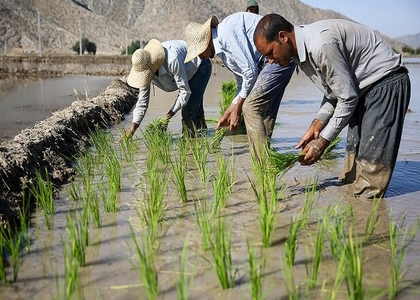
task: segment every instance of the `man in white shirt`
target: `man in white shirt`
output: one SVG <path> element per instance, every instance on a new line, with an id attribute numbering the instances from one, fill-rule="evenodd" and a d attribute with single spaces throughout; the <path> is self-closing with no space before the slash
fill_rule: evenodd
<path id="1" fill-rule="evenodd" d="M 409 105 L 411 88 L 407 70 L 404 65 L 401 54 L 397 54 L 370 29 L 360 24 L 345 20 L 329 20 L 319 21 L 308 25 L 294 26 L 281 16 L 276 14 L 270 14 L 261 19 L 254 34 L 254 42 L 263 55 L 272 62 L 286 67 L 292 58 L 303 72 L 313 81 L 324 94 L 320 110 L 310 126 L 295 148 L 302 148 L 306 154 L 301 163 L 305 165 L 313 164 L 321 157 L 328 144 L 336 137 L 345 126 L 349 125 L 344 170 L 340 177 L 345 183 L 352 183 L 354 196 L 370 198 L 383 196 L 389 184 L 396 161 L 404 123 L 404 118 Z"/>
<path id="2" fill-rule="evenodd" d="M 282 67 L 275 64 L 269 64 L 255 47 L 253 40 L 254 31 L 258 22 L 263 17 L 259 15 L 245 12 L 238 12 L 227 17 L 219 24 L 217 18 L 213 16 L 203 24 L 193 22 L 188 25 L 185 31 L 185 39 L 188 45 L 188 50 L 186 62 L 197 57 L 203 58 L 212 58 L 216 55 L 221 59 L 226 67 L 234 74 L 237 85 L 237 90 L 233 102 L 218 122 L 217 128 L 228 126 L 232 132 L 239 127 L 241 113 L 243 112 L 250 148 L 254 154 L 260 155 L 260 151 L 268 144 L 272 134 L 280 103 L 286 87 L 289 82 L 295 68 L 292 61 L 289 66 Z"/>
<path id="3" fill-rule="evenodd" d="M 207 128 L 205 122 L 203 104 L 203 95 L 211 74 L 211 62 L 207 59 L 202 59 L 197 58 L 187 63 L 184 63 L 187 51 L 187 46 L 185 42 L 181 40 L 175 40 L 167 41 L 162 43 L 155 39 L 151 39 L 144 49 L 139 49 L 135 51 L 132 57 L 132 68 L 127 78 L 127 83 L 132 87 L 139 89 L 138 101 L 133 111 L 133 120 L 131 126 L 126 132 L 127 137 L 131 137 L 139 126 L 143 119 L 149 105 L 150 93 L 150 86 L 152 83 L 167 92 L 179 91 L 176 99 L 173 105 L 164 118 L 170 119 L 180 110 L 182 110 L 182 117 L 183 129 L 187 129 L 189 134 L 193 135 L 198 131 Z"/>

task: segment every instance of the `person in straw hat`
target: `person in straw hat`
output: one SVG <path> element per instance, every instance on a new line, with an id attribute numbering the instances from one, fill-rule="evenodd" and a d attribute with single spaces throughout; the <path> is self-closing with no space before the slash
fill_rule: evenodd
<path id="1" fill-rule="evenodd" d="M 187 129 L 189 134 L 195 134 L 196 130 L 206 129 L 206 124 L 204 116 L 203 101 L 203 95 L 211 74 L 211 64 L 209 59 L 204 59 L 196 58 L 184 64 L 187 51 L 187 46 L 184 40 L 175 40 L 167 41 L 162 43 L 155 39 L 151 39 L 144 49 L 139 49 L 134 52 L 132 58 L 132 67 L 127 78 L 127 84 L 135 88 L 139 88 L 138 100 L 133 111 L 133 118 L 131 126 L 126 132 L 126 137 L 131 137 L 139 126 L 143 119 L 149 105 L 150 93 L 150 87 L 152 83 L 167 92 L 179 91 L 176 99 L 171 109 L 163 118 L 170 119 L 181 109 L 182 116 L 183 130 Z"/>
<path id="2" fill-rule="evenodd" d="M 246 12 L 255 13 L 255 14 L 259 14 L 259 8 L 258 3 L 254 0 L 248 0 L 247 3 Z"/>
<path id="3" fill-rule="evenodd" d="M 262 16 L 245 12 L 238 12 L 227 17 L 219 24 L 217 19 L 214 15 L 203 24 L 193 22 L 188 25 L 185 31 L 185 37 L 188 47 L 188 51 L 185 63 L 197 57 L 203 58 L 212 58 L 216 55 L 222 60 L 224 64 L 235 76 L 237 85 L 237 91 L 232 103 L 218 122 L 217 129 L 228 126 L 231 131 L 235 131 L 239 126 L 241 113 L 243 112 L 250 148 L 253 153 L 258 155 L 261 148 L 268 144 L 272 134 L 280 103 L 286 87 L 289 82 L 295 68 L 293 61 L 288 67 L 282 67 L 277 64 L 268 63 L 254 45 L 253 38 L 255 28 Z"/>

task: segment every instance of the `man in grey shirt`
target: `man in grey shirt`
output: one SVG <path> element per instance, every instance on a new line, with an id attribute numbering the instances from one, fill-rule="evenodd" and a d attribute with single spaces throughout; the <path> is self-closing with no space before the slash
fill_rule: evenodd
<path id="1" fill-rule="evenodd" d="M 203 96 L 211 74 L 211 62 L 207 59 L 202 60 L 198 58 L 194 59 L 187 63 L 184 63 L 187 52 L 187 46 L 185 42 L 181 40 L 175 40 L 167 41 L 162 43 L 155 39 L 151 39 L 145 48 L 136 50 L 132 57 L 132 68 L 127 78 L 127 83 L 131 86 L 139 89 L 138 101 L 133 111 L 133 120 L 131 126 L 126 132 L 127 137 L 131 137 L 139 126 L 143 119 L 149 104 L 151 83 L 155 85 L 167 92 L 178 90 L 178 95 L 173 105 L 164 118 L 170 119 L 181 109 L 182 116 L 183 130 L 187 129 L 189 134 L 195 134 L 196 130 L 206 129 L 203 105 Z"/>
<path id="2" fill-rule="evenodd" d="M 303 72 L 313 81 L 325 95 L 318 113 L 296 147 L 302 147 L 306 154 L 301 163 L 305 165 L 311 165 L 319 159 L 328 145 L 340 132 L 345 126 L 349 125 L 344 169 L 340 177 L 345 183 L 353 183 L 355 196 L 371 198 L 383 196 L 389 184 L 397 157 L 406 112 L 409 104 L 411 87 L 408 72 L 403 63 L 401 54 L 397 54 L 370 29 L 362 25 L 344 20 L 329 20 L 319 21 L 308 25 L 294 26 L 278 14 L 269 14 L 262 19 L 255 30 L 254 39 L 257 49 L 273 63 L 288 66 L 291 57 Z"/>

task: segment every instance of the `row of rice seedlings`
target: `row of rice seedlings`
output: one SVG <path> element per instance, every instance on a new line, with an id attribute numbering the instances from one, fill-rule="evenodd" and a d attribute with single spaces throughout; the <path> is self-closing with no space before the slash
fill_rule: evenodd
<path id="1" fill-rule="evenodd" d="M 266 261 L 261 249 L 261 253 L 259 259 L 257 259 L 255 250 L 250 244 L 249 240 L 247 239 L 248 260 L 249 266 L 249 277 L 251 285 L 251 299 L 256 300 L 262 299 L 264 298 L 262 282 Z"/>
<path id="2" fill-rule="evenodd" d="M 222 116 L 231 104 L 233 100 L 236 93 L 237 88 L 236 86 L 236 82 L 232 80 L 228 80 L 230 81 L 224 82 L 222 84 L 221 92 L 222 98 L 220 102 L 220 115 Z"/>
<path id="3" fill-rule="evenodd" d="M 200 179 L 203 182 L 207 182 L 209 174 L 207 163 L 208 158 L 209 150 L 208 140 L 205 138 L 194 138 L 189 140 L 190 149 L 191 149 L 195 163 L 199 173 Z"/>
<path id="4" fill-rule="evenodd" d="M 31 183 L 28 187 L 33 197 L 35 198 L 37 211 L 41 207 L 43 211 L 46 224 L 48 229 L 50 230 L 53 228 L 54 214 L 54 206 L 53 195 L 55 190 L 49 177 L 47 169 L 45 169 L 45 179 L 40 171 L 36 169 L 35 183 Z"/>
<path id="5" fill-rule="evenodd" d="M 211 243 L 211 250 L 214 261 L 214 267 L 216 271 L 218 278 L 222 288 L 223 289 L 233 288 L 235 285 L 235 279 L 237 272 L 233 267 L 232 259 L 231 254 L 231 228 L 227 229 L 226 226 L 225 219 L 219 216 L 218 224 L 217 228 L 213 232 Z"/>
<path id="6" fill-rule="evenodd" d="M 144 231 L 141 234 L 141 245 L 137 240 L 136 235 L 131 225 L 130 226 L 131 238 L 134 244 L 135 248 L 135 254 L 137 262 L 137 268 L 142 285 L 145 290 L 148 299 L 157 299 L 159 294 L 158 279 L 158 274 L 157 270 L 155 266 L 155 243 L 150 240 L 151 234 Z"/>
<path id="7" fill-rule="evenodd" d="M 218 172 L 218 173 L 213 180 L 213 190 L 214 196 L 212 209 L 214 215 L 219 214 L 226 206 L 228 197 L 232 191 L 233 181 L 228 171 L 228 165 L 226 160 L 223 155 L 219 154 L 216 159 Z"/>
<path id="8" fill-rule="evenodd" d="M 318 177 L 316 176 L 311 176 L 310 178 L 306 180 L 305 187 L 305 195 L 304 204 L 301 210 L 300 215 L 301 219 L 304 220 L 305 224 L 304 225 L 308 223 L 315 203 L 317 187 L 318 187 Z"/>
<path id="9" fill-rule="evenodd" d="M 171 149 L 172 135 L 166 130 L 169 120 L 165 118 L 156 118 L 153 122 L 149 123 L 143 131 L 143 139 L 146 146 L 151 154 L 157 155 L 162 162 L 166 164 L 171 163 Z"/>
<path id="10" fill-rule="evenodd" d="M 403 230 L 402 228 L 405 220 L 405 216 L 401 219 L 401 224 L 395 223 L 393 219 L 393 215 L 391 213 L 391 219 L 389 225 L 390 244 L 391 262 L 391 272 L 388 296 L 389 299 L 394 299 L 399 291 L 398 286 L 402 280 L 405 274 L 405 272 L 402 268 L 407 254 L 408 248 L 413 240 L 416 232 L 416 228 L 415 226 L 409 231 L 408 224 Z"/>
<path id="11" fill-rule="evenodd" d="M 188 200 L 187 196 L 187 192 L 185 182 L 185 176 L 187 168 L 187 163 L 186 156 L 187 152 L 186 141 L 184 138 L 180 138 L 177 143 L 178 154 L 179 156 L 174 158 L 171 162 L 172 169 L 174 176 L 174 180 L 173 180 L 176 190 L 180 197 L 182 203 L 186 203 Z"/>
<path id="12" fill-rule="evenodd" d="M 189 291 L 193 285 L 193 280 L 194 278 L 192 274 L 188 280 L 188 272 L 187 268 L 189 263 L 189 249 L 188 245 L 189 241 L 188 235 L 184 243 L 181 255 L 179 258 L 178 273 L 178 277 L 176 285 L 176 289 L 177 299 L 182 300 L 188 300 Z M 194 271 L 195 266 L 194 264 L 193 269 Z"/>
<path id="13" fill-rule="evenodd" d="M 214 216 L 212 210 L 210 206 L 206 200 L 202 201 L 198 200 L 194 202 L 194 207 L 196 218 L 196 222 L 198 227 L 201 232 L 201 247 L 203 252 L 208 249 L 211 242 L 211 238 Z"/>

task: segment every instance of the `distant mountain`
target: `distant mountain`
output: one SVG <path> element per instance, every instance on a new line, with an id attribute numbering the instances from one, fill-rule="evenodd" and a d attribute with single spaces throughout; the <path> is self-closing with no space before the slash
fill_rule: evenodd
<path id="1" fill-rule="evenodd" d="M 35 53 L 39 50 L 38 29 L 38 12 L 41 26 L 43 53 L 75 53 L 70 49 L 80 39 L 80 28 L 82 35 L 97 45 L 97 54 L 119 54 L 125 46 L 135 40 L 156 38 L 163 40 L 183 38 L 184 29 L 191 21 L 202 22 L 206 21 L 211 15 L 215 15 L 221 20 L 232 13 L 245 10 L 246 0 L 216 0 L 210 1 L 196 0 L 28 0 L 0 0 L 0 54 L 3 47 L 10 53 Z M 340 18 L 349 19 L 343 15 L 333 11 L 314 8 L 304 4 L 298 0 L 279 1 L 265 0 L 258 0 L 261 14 L 276 12 L 281 14 L 294 24 L 305 24 L 323 19 Z M 395 49 L 400 51 L 403 45 L 384 36 L 384 39 Z"/>
<path id="2" fill-rule="evenodd" d="M 409 46 L 415 49 L 420 48 L 420 33 L 412 35 L 406 35 L 399 37 L 398 37 L 394 39 Z"/>

